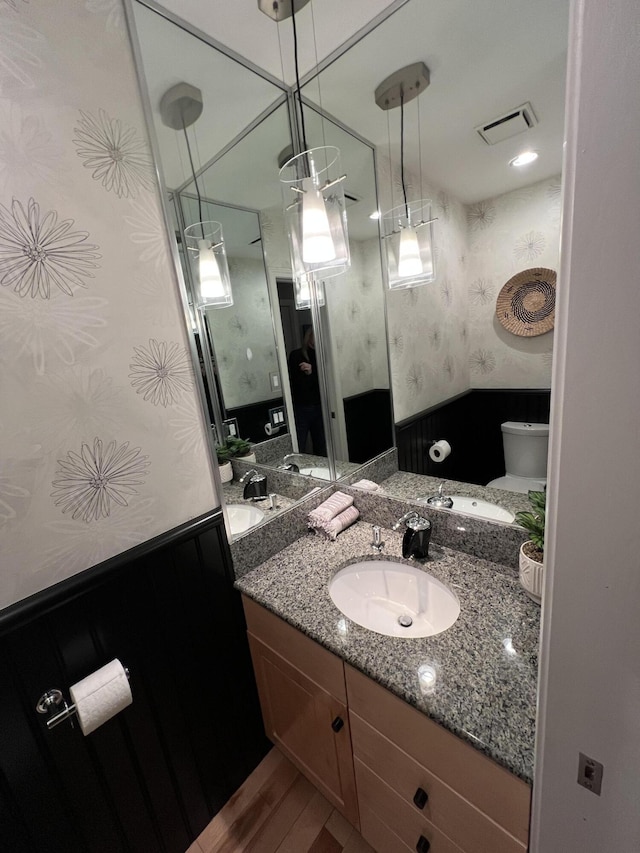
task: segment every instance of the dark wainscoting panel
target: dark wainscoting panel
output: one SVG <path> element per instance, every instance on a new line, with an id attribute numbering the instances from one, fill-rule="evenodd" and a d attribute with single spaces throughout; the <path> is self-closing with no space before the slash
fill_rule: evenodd
<path id="1" fill-rule="evenodd" d="M 280 397 L 254 404 L 226 410 L 226 417 L 238 419 L 239 435 L 243 438 L 247 439 L 254 443 L 265 441 L 268 437 L 264 430 L 264 425 L 269 422 L 269 410 L 284 405 L 284 398 Z M 285 425 L 277 435 L 287 435 L 288 429 Z"/>
<path id="2" fill-rule="evenodd" d="M 390 393 L 388 389 L 376 389 L 344 399 L 344 405 L 349 461 L 359 463 L 366 462 L 393 446 L 392 414 Z"/>
<path id="3" fill-rule="evenodd" d="M 55 853 L 182 853 L 256 766 L 270 747 L 264 733 L 247 644 L 241 604 L 232 584 L 231 560 L 220 513 L 200 519 L 100 566 L 0 614 L 0 849 L 18 853 L 45 850 Z M 67 722 L 48 732 L 43 718 L 35 713 L 36 700 L 47 688 L 60 687 L 67 698 L 69 686 L 115 657 L 130 668 L 133 704 L 87 737 Z"/>
<path id="4" fill-rule="evenodd" d="M 548 423 L 550 411 L 550 391 L 546 389 L 484 389 L 471 391 L 451 399 L 408 420 L 396 425 L 399 469 L 416 473 L 483 485 L 505 473 L 501 426 L 507 420 Z M 432 441 L 446 438 L 452 446 L 452 454 L 441 463 L 433 463 L 427 455 Z"/>

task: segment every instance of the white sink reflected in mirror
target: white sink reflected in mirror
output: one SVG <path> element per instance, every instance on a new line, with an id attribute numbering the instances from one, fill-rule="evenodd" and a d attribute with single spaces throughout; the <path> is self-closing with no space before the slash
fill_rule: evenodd
<path id="1" fill-rule="evenodd" d="M 262 521 L 265 516 L 264 512 L 254 505 L 248 504 L 228 504 L 227 511 L 230 527 L 231 535 L 235 536 L 245 532 Z"/>
<path id="2" fill-rule="evenodd" d="M 352 621 L 374 632 L 394 637 L 414 638 L 432 636 L 447 630 L 454 624 L 460 614 L 460 606 L 456 595 L 436 578 L 416 567 L 393 561 L 375 560 L 350 564 L 335 574 L 329 585 L 330 597 L 338 609 Z"/>
<path id="3" fill-rule="evenodd" d="M 300 468 L 300 473 L 306 475 L 314 477 L 319 479 L 330 480 L 330 472 L 328 467 L 321 467 L 315 466 L 313 467 L 306 467 Z M 340 477 L 340 475 L 337 471 L 335 476 Z"/>
<path id="4" fill-rule="evenodd" d="M 508 522 L 513 522 L 515 517 L 513 513 L 506 509 L 490 502 L 483 500 L 466 496 L 456 495 L 449 495 L 453 501 L 452 510 L 487 519 Z"/>

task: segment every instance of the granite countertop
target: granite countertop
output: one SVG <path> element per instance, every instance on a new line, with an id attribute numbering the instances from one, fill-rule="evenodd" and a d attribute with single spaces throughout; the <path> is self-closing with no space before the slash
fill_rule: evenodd
<path id="1" fill-rule="evenodd" d="M 437 492 L 440 485 L 444 483 L 444 495 L 459 495 L 490 502 L 502 507 L 514 513 L 523 510 L 530 511 L 531 507 L 527 494 L 440 478 L 426 475 L 421 475 L 402 471 L 398 471 L 379 484 L 385 494 L 401 499 L 414 501 L 431 496 Z"/>
<path id="2" fill-rule="evenodd" d="M 328 582 L 339 568 L 358 559 L 401 559 L 401 535 L 384 529 L 385 551 L 379 558 L 371 552 L 371 525 L 360 522 L 343 532 L 334 544 L 310 532 L 236 581 L 236 588 L 283 619 L 526 781 L 532 782 L 533 768 L 540 608 L 525 595 L 514 570 L 434 544 L 424 568 L 456 592 L 461 606 L 460 617 L 450 629 L 436 636 L 418 639 L 394 638 L 368 631 L 347 619 L 334 605 L 328 593 Z M 436 688 L 429 696 L 421 693 L 417 670 L 423 662 L 436 667 Z"/>

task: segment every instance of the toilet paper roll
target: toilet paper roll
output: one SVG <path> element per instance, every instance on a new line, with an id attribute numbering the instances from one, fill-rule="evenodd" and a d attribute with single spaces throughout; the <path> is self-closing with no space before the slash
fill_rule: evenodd
<path id="1" fill-rule="evenodd" d="M 441 462 L 449 456 L 451 452 L 451 445 L 445 440 L 441 440 L 434 442 L 429 451 L 430 459 L 435 462 Z"/>
<path id="2" fill-rule="evenodd" d="M 132 695 L 127 676 L 123 667 L 119 660 L 115 659 L 109 663 L 72 686 L 70 690 L 71 699 L 75 705 L 82 732 L 86 736 L 132 703 Z"/>

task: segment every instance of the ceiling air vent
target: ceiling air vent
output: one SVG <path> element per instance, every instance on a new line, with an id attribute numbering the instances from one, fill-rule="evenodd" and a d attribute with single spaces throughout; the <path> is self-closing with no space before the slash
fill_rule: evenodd
<path id="1" fill-rule="evenodd" d="M 512 137 L 533 127 L 538 123 L 530 103 L 525 103 L 500 117 L 475 128 L 481 137 L 488 145 L 492 145 Z"/>

